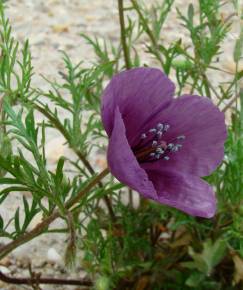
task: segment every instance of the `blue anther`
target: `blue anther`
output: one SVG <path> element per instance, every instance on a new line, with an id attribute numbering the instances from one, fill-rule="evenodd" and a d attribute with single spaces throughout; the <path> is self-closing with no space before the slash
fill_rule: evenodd
<path id="1" fill-rule="evenodd" d="M 161 123 L 158 123 L 157 125 L 157 129 L 160 131 L 162 131 L 164 127 L 165 126 Z"/>
<path id="2" fill-rule="evenodd" d="M 152 147 L 156 147 L 158 143 L 158 142 L 154 140 L 152 143 Z"/>
<path id="3" fill-rule="evenodd" d="M 164 152 L 165 151 L 161 148 L 159 147 L 157 148 L 156 149 L 156 153 L 163 154 Z"/>
<path id="4" fill-rule="evenodd" d="M 156 133 L 158 131 L 154 128 L 153 128 L 148 131 L 151 133 Z"/>
<path id="5" fill-rule="evenodd" d="M 174 144 L 173 143 L 169 143 L 167 146 L 168 149 L 172 149 L 174 146 Z"/>
<path id="6" fill-rule="evenodd" d="M 175 146 L 170 150 L 173 152 L 177 152 L 178 151 L 178 147 L 176 146 Z"/>
<path id="7" fill-rule="evenodd" d="M 168 161 L 170 158 L 167 156 L 166 155 L 163 159 Z"/>
<path id="8" fill-rule="evenodd" d="M 171 125 L 167 124 L 165 125 L 164 126 L 164 130 L 167 131 L 169 131 L 167 130 L 171 127 L 169 126 Z"/>

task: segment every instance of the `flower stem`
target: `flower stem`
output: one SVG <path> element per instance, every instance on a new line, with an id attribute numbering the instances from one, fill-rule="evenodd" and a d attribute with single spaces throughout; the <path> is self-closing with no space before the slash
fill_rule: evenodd
<path id="1" fill-rule="evenodd" d="M 83 280 L 65 279 L 61 279 L 55 278 L 57 279 L 49 278 L 34 277 L 26 278 L 20 278 L 10 277 L 4 274 L 0 271 L 0 280 L 6 283 L 15 284 L 24 284 L 28 285 L 39 284 L 46 284 L 65 285 L 70 285 L 87 286 L 91 286 L 94 284 L 89 280 Z"/>
<path id="2" fill-rule="evenodd" d="M 130 69 L 131 67 L 131 65 L 129 51 L 126 41 L 125 23 L 124 16 L 123 0 L 118 0 L 119 19 L 120 23 L 120 29 L 121 41 L 123 50 L 124 58 L 126 69 Z"/>
<path id="3" fill-rule="evenodd" d="M 138 4 L 136 0 L 131 0 L 133 7 L 137 13 L 139 17 L 143 27 L 148 36 L 149 37 L 154 49 L 153 48 L 153 52 L 157 58 L 160 63 L 162 67 L 164 67 L 164 63 L 162 57 L 161 59 L 160 51 L 159 53 L 158 48 L 157 41 L 154 35 L 147 22 L 147 21 L 143 15 Z"/>
<path id="4" fill-rule="evenodd" d="M 51 215 L 47 217 L 32 230 L 30 232 L 26 233 L 25 233 L 8 244 L 1 247 L 0 250 L 0 260 L 4 257 L 9 253 L 19 246 L 26 243 L 27 242 L 38 236 L 44 232 L 52 222 L 61 216 L 59 212 L 56 209 Z M 64 206 L 68 211 L 72 207 L 86 194 L 95 186 L 109 173 L 109 169 L 107 168 L 104 170 L 92 180 L 89 184 L 85 186 L 83 190 L 78 193 L 77 195 L 70 200 L 66 202 Z"/>

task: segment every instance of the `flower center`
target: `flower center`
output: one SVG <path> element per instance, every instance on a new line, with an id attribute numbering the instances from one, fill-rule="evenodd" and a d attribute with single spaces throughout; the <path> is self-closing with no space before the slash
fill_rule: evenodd
<path id="1" fill-rule="evenodd" d="M 145 162 L 155 161 L 161 159 L 168 161 L 170 158 L 169 154 L 177 152 L 184 146 L 180 143 L 185 140 L 185 136 L 183 135 L 178 136 L 169 142 L 163 141 L 163 137 L 170 128 L 169 124 L 158 123 L 156 128 L 152 128 L 148 130 L 148 132 L 141 134 L 140 142 L 132 149 L 137 159 L 140 163 Z"/>

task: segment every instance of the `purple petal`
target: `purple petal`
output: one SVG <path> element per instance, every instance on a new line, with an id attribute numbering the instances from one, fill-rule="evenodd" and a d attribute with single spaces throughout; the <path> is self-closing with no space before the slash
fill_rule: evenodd
<path id="1" fill-rule="evenodd" d="M 112 80 L 106 88 L 102 97 L 102 120 L 106 131 L 109 137 L 112 133 L 114 118 L 114 112 L 117 106 L 119 107 L 126 129 L 126 134 L 131 146 L 131 141 L 135 134 L 140 130 L 146 120 L 150 115 L 158 106 L 162 107 L 167 105 L 172 98 L 175 88 L 174 84 L 160 70 L 153 68 L 143 68 L 136 68 L 122 72 L 112 78 Z"/>
<path id="2" fill-rule="evenodd" d="M 202 180 L 198 177 L 192 175 L 188 175 L 177 172 L 166 171 L 164 169 L 162 172 L 158 171 L 148 171 L 149 178 L 153 183 L 157 191 L 158 197 L 157 201 L 161 203 L 169 206 L 174 207 L 187 213 L 194 216 L 198 216 L 208 218 L 210 218 L 214 216 L 216 209 L 216 201 L 214 193 L 212 189 L 206 182 Z"/>
<path id="3" fill-rule="evenodd" d="M 146 197 L 151 198 L 156 198 L 156 192 L 152 183 L 149 179 L 145 171 L 141 168 L 134 155 L 128 143 L 126 136 L 126 131 L 123 120 L 118 108 L 115 110 L 114 121 L 114 125 L 110 139 L 108 149 L 108 164 L 112 174 L 121 182 L 126 184 L 131 188 L 137 191 Z"/>
<path id="4" fill-rule="evenodd" d="M 141 166 L 148 169 L 159 169 L 162 167 L 165 169 L 180 171 L 195 175 L 204 176 L 209 175 L 222 161 L 224 154 L 224 143 L 227 136 L 224 115 L 208 98 L 196 96 L 185 95 L 173 101 L 170 106 L 155 116 L 148 126 L 150 126 L 159 122 L 170 124 L 170 128 L 164 135 L 162 139 L 169 143 L 175 140 L 176 143 L 181 143 L 182 147 L 178 152 L 170 153 L 170 161 L 161 160 Z M 181 135 L 183 135 L 187 138 L 183 141 L 177 142 L 176 137 Z"/>

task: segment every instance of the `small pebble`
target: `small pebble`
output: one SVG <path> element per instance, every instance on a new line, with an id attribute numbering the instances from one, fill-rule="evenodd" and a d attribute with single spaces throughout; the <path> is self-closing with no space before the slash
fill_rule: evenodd
<path id="1" fill-rule="evenodd" d="M 62 258 L 56 250 L 55 248 L 49 248 L 47 254 L 47 260 L 52 263 L 60 263 L 62 262 Z"/>
<path id="2" fill-rule="evenodd" d="M 8 274 L 11 272 L 8 268 L 4 266 L 0 266 L 0 270 L 2 273 L 7 275 Z"/>

